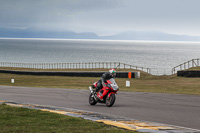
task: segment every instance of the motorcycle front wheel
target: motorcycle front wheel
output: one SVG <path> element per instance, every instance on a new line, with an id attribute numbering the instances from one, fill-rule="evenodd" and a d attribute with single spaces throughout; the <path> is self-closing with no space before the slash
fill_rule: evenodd
<path id="1" fill-rule="evenodd" d="M 115 98 L 115 94 L 111 94 L 109 98 L 109 95 L 107 96 L 106 101 L 106 105 L 107 107 L 111 107 L 115 102 L 116 96 Z"/>
<path id="2" fill-rule="evenodd" d="M 91 93 L 89 97 L 89 104 L 91 105 L 95 105 L 97 102 L 95 99 L 93 94 Z"/>

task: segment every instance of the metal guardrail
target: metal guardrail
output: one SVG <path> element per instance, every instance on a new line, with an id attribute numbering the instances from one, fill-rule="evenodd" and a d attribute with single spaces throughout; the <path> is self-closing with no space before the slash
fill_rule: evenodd
<path id="1" fill-rule="evenodd" d="M 176 74 L 178 72 L 176 71 L 188 69 L 192 67 L 196 67 L 200 66 L 200 58 L 196 58 L 198 59 L 193 59 L 183 63 L 173 68 L 172 69 L 172 74 Z"/>
<path id="2" fill-rule="evenodd" d="M 105 69 L 115 68 L 122 69 L 133 69 L 140 70 L 146 72 L 150 74 L 151 70 L 148 68 L 135 66 L 123 63 L 117 62 L 97 62 L 79 63 L 22 63 L 4 62 L 0 62 L 0 67 L 8 67 L 25 68 L 42 69 L 99 69 L 97 68 L 102 69 L 102 68 Z"/>

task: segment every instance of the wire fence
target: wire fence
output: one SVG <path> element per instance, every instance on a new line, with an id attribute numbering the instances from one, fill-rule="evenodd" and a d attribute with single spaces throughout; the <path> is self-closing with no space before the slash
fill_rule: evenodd
<path id="1" fill-rule="evenodd" d="M 152 71 L 148 68 L 135 66 L 123 63 L 117 62 L 96 62 L 78 63 L 22 63 L 4 62 L 0 62 L 0 67 L 7 67 L 24 68 L 41 69 L 108 69 L 112 68 L 123 69 L 133 69 L 142 71 L 146 72 L 150 74 L 151 72 Z"/>
<path id="2" fill-rule="evenodd" d="M 174 74 L 178 72 L 176 71 L 188 69 L 192 67 L 196 67 L 200 66 L 200 58 L 196 58 L 198 59 L 193 59 L 183 63 L 177 66 L 172 69 L 172 74 Z"/>
<path id="3" fill-rule="evenodd" d="M 124 63 L 118 62 L 95 62 L 77 63 L 24 63 L 6 62 L 0 62 L 0 67 L 4 67 L 19 68 L 23 68 L 42 69 L 108 69 L 112 68 L 123 69 L 133 69 L 143 71 L 149 74 L 156 75 L 166 75 L 175 74 L 178 72 L 176 71 L 188 69 L 192 67 L 195 67 L 200 66 L 200 58 L 196 58 L 198 59 L 193 59 L 189 61 L 183 63 L 171 69 L 171 74 L 169 69 L 164 69 L 166 68 L 161 69 L 157 68 L 148 68 L 135 66 Z"/>

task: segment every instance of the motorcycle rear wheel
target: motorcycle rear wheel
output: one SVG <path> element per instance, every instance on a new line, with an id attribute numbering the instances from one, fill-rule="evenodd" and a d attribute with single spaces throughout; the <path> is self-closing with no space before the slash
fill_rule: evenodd
<path id="1" fill-rule="evenodd" d="M 94 97 L 92 93 L 91 93 L 89 97 L 89 104 L 91 105 L 95 105 L 97 102 Z"/>
<path id="2" fill-rule="evenodd" d="M 109 95 L 107 96 L 106 101 L 106 105 L 107 107 L 111 107 L 115 102 L 116 96 L 115 98 L 115 94 L 111 94 L 109 98 Z"/>

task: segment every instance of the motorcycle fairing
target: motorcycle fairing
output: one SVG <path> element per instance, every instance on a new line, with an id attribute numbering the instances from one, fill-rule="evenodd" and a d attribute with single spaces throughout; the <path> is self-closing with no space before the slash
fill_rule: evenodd
<path id="1" fill-rule="evenodd" d="M 103 97 L 109 92 L 109 88 L 108 87 L 104 87 L 97 93 L 97 97 L 101 100 L 103 100 Z M 101 91 L 103 90 L 103 93 L 101 95 Z"/>

